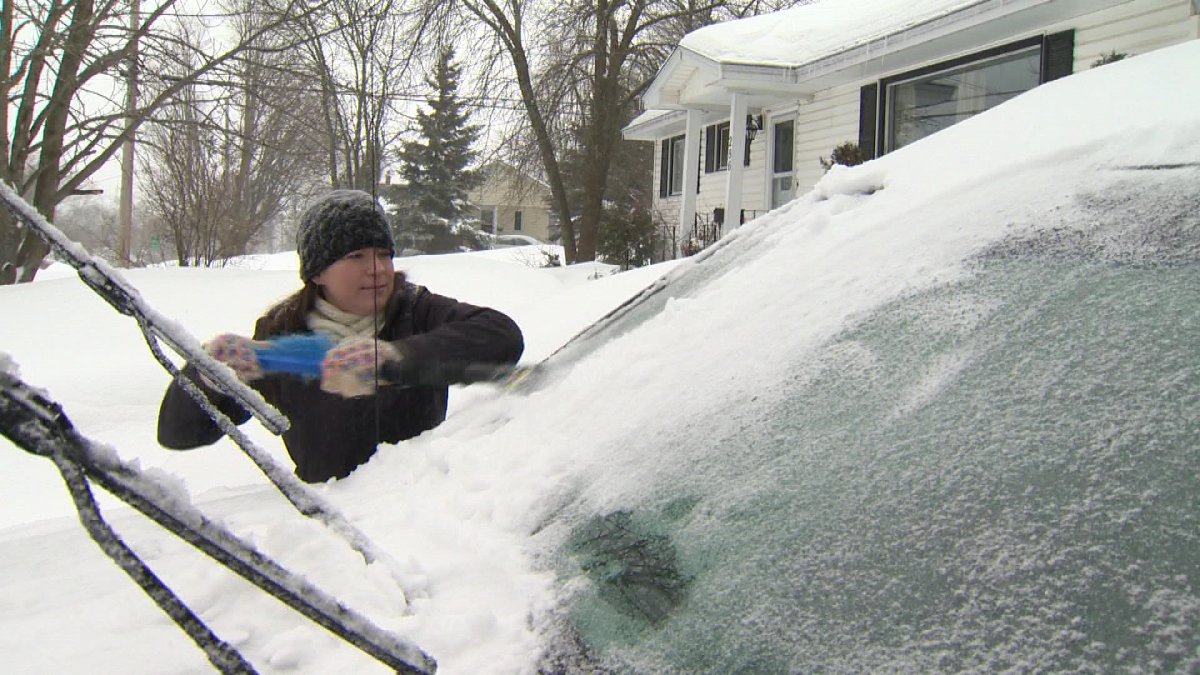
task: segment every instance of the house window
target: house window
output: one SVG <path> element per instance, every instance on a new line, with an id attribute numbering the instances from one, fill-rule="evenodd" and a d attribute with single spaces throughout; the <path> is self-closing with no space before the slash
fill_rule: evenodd
<path id="1" fill-rule="evenodd" d="M 705 173 L 711 173 L 728 169 L 731 143 L 729 122 L 724 122 L 706 127 L 705 134 L 705 152 L 704 159 Z M 750 164 L 750 141 L 747 136 L 743 158 L 745 167 Z"/>
<path id="2" fill-rule="evenodd" d="M 513 223 L 515 231 L 522 231 L 522 211 L 518 210 L 514 212 L 514 219 Z"/>
<path id="3" fill-rule="evenodd" d="M 1041 47 L 1033 47 L 962 66 L 910 79 L 888 83 L 885 95 L 888 101 L 887 120 L 887 150 L 895 150 L 996 106 L 1038 85 L 1040 80 Z"/>
<path id="4" fill-rule="evenodd" d="M 705 172 L 710 173 L 728 169 L 729 165 L 730 131 L 729 121 L 706 127 L 705 134 Z"/>
<path id="5" fill-rule="evenodd" d="M 905 73 L 861 88 L 859 146 L 867 159 L 905 146 L 998 105 L 1045 82 L 1070 74 L 1073 67 L 1074 31 L 1064 32 L 1025 40 Z"/>
<path id="6" fill-rule="evenodd" d="M 685 136 L 680 135 L 662 140 L 661 149 L 660 172 L 660 196 L 664 197 L 682 194 L 684 170 L 684 158 Z"/>

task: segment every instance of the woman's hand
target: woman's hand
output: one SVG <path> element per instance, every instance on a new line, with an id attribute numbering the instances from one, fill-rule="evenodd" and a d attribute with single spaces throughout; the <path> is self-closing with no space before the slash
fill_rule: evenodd
<path id="1" fill-rule="evenodd" d="M 348 398 L 373 395 L 376 390 L 379 369 L 388 361 L 397 362 L 402 361 L 402 356 L 398 349 L 390 342 L 363 337 L 348 338 L 328 351 L 322 364 L 321 390 Z"/>
<path id="2" fill-rule="evenodd" d="M 246 383 L 263 377 L 263 372 L 254 350 L 255 341 L 235 334 L 222 334 L 204 343 L 203 348 L 209 355 L 231 368 L 239 379 Z M 205 376 L 206 384 L 214 384 Z"/>

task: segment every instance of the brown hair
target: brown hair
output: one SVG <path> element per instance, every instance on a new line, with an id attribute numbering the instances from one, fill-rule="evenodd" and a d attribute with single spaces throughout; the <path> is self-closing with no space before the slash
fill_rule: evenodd
<path id="1" fill-rule="evenodd" d="M 301 288 L 269 308 L 266 312 L 256 323 L 253 339 L 262 340 L 275 336 L 307 331 L 307 316 L 315 305 L 317 297 L 321 297 L 321 288 L 311 280 L 306 280 Z M 404 272 L 396 272 L 392 295 L 388 303 L 389 307 L 404 293 L 406 278 Z"/>

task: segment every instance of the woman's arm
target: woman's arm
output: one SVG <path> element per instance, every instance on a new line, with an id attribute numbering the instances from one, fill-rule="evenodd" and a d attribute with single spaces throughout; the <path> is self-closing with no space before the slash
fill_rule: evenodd
<path id="1" fill-rule="evenodd" d="M 172 382 L 165 394 L 160 406 L 157 432 L 158 442 L 163 446 L 171 449 L 184 450 L 212 444 L 225 434 L 208 415 L 177 382 Z M 236 424 L 242 424 L 249 419 L 251 413 L 235 402 L 233 398 L 210 389 L 203 384 L 198 385 L 216 407 Z M 201 379 L 193 366 L 189 365 L 183 369 L 184 376 L 200 384 Z"/>
<path id="2" fill-rule="evenodd" d="M 523 353 L 524 345 L 522 331 L 510 317 L 494 309 L 473 305 L 433 293 L 422 287 L 415 287 L 412 303 L 412 335 L 393 342 L 402 355 L 401 368 L 407 380 L 422 384 L 470 382 L 483 376 L 489 370 L 478 366 L 499 366 L 515 364 Z"/>

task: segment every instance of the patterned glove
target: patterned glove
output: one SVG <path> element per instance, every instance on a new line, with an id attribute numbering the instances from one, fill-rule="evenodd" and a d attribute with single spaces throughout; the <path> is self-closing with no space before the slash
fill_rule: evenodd
<path id="1" fill-rule="evenodd" d="M 363 337 L 348 338 L 336 346 L 327 353 L 322 364 L 321 390 L 347 398 L 373 395 L 376 390 L 378 368 L 388 361 L 399 362 L 403 357 L 397 348 L 390 342 Z"/>
<path id="2" fill-rule="evenodd" d="M 247 382 L 263 377 L 263 373 L 253 348 L 254 341 L 235 334 L 222 334 L 210 340 L 203 345 L 203 349 L 211 356 L 231 368 L 240 380 Z M 204 377 L 206 384 L 213 385 L 209 378 Z"/>

